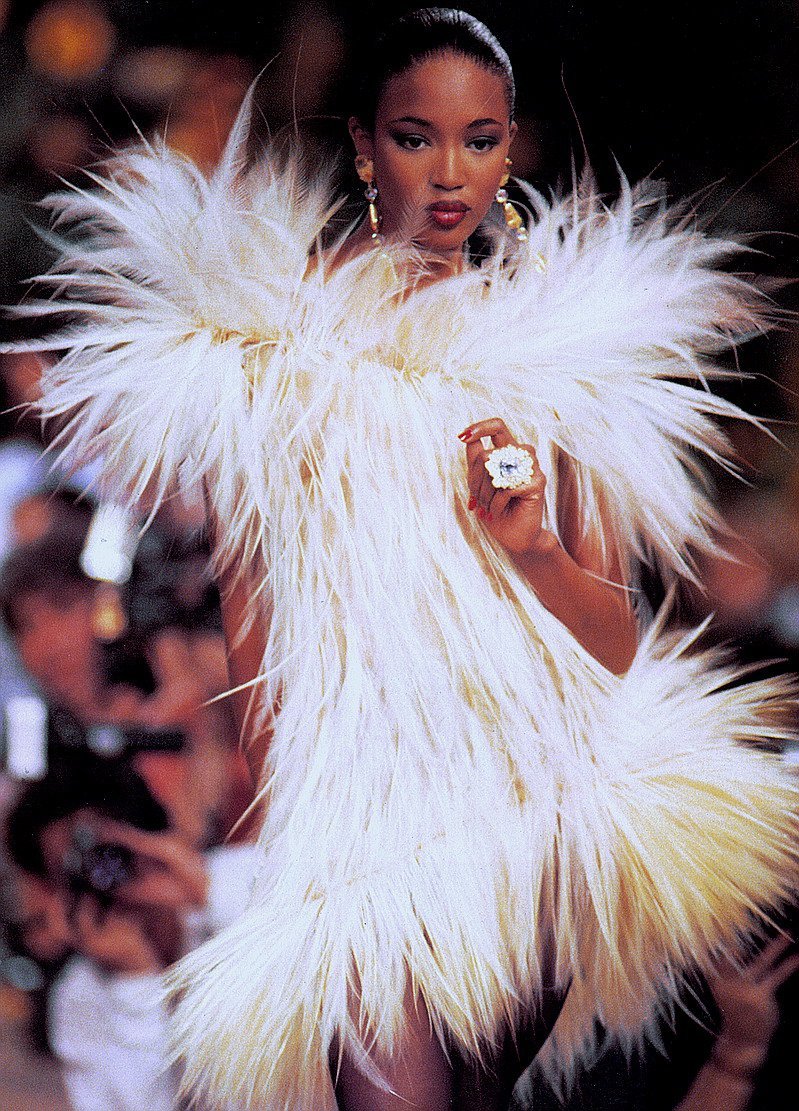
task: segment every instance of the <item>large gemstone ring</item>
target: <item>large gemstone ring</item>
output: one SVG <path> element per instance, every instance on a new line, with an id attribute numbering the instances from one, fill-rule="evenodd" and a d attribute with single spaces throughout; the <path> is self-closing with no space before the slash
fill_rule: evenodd
<path id="1" fill-rule="evenodd" d="M 532 481 L 534 470 L 534 458 L 527 450 L 510 444 L 503 447 L 494 449 L 485 460 L 485 466 L 491 477 L 492 485 L 498 489 L 515 489 L 527 485 Z"/>

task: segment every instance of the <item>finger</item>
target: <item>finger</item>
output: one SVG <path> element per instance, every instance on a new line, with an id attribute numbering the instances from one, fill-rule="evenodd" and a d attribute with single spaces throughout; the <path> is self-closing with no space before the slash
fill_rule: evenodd
<path id="1" fill-rule="evenodd" d="M 513 498 L 515 492 L 507 489 L 495 489 L 487 510 L 491 519 L 499 520 L 505 512 Z"/>
<path id="2" fill-rule="evenodd" d="M 527 445 L 518 445 L 530 453 L 533 460 L 533 472 L 531 481 L 521 486 L 509 487 L 494 487 L 493 480 L 490 475 L 491 495 L 487 510 L 492 517 L 496 517 L 507 509 L 511 500 L 515 499 L 533 501 L 543 500 L 546 483 L 546 477 L 538 466 L 534 450 L 529 449 Z"/>
<path id="3" fill-rule="evenodd" d="M 789 935 L 780 935 L 768 942 L 761 951 L 754 956 L 747 964 L 747 970 L 751 978 L 756 980 L 768 976 L 795 942 Z"/>
<path id="4" fill-rule="evenodd" d="M 512 489 L 496 491 L 489 508 L 489 513 L 495 518 L 515 507 L 517 503 L 527 501 L 538 504 L 543 502 L 546 483 L 546 478 L 540 473 L 534 477 L 532 482 L 524 486 Z"/>
<path id="5" fill-rule="evenodd" d="M 76 906 L 73 918 L 73 923 L 78 936 L 85 941 L 97 936 L 101 929 L 100 910 L 96 900 L 91 895 L 84 895 L 79 900 Z"/>
<path id="6" fill-rule="evenodd" d="M 466 453 L 467 471 L 467 481 L 469 494 L 468 509 L 475 511 L 478 507 L 478 496 L 480 492 L 482 481 L 482 471 L 486 454 L 479 439 L 467 445 Z"/>
<path id="7" fill-rule="evenodd" d="M 467 445 L 466 453 L 468 480 L 470 491 L 475 495 L 482 481 L 482 472 L 487 454 L 479 439 Z"/>
<path id="8" fill-rule="evenodd" d="M 492 518 L 497 519 L 510 507 L 513 502 L 524 496 L 525 492 L 532 488 L 528 485 L 523 487 L 507 488 L 495 488 L 489 475 L 490 500 L 487 509 Z"/>
<path id="9" fill-rule="evenodd" d="M 478 516 L 484 517 L 487 516 L 490 510 L 490 505 L 497 490 L 494 486 L 491 478 L 483 463 L 482 472 L 480 476 L 477 496 L 478 508 Z"/>
<path id="10" fill-rule="evenodd" d="M 789 980 L 799 969 L 799 952 L 795 952 L 781 962 L 772 972 L 768 979 L 771 986 L 776 989 Z"/>
<path id="11" fill-rule="evenodd" d="M 512 496 L 527 498 L 531 500 L 536 500 L 542 497 L 545 491 L 547 482 L 547 477 L 534 460 L 533 470 L 529 481 L 521 485 L 509 488 L 508 491 Z"/>
<path id="12" fill-rule="evenodd" d="M 152 855 L 159 852 L 161 835 L 147 832 L 126 824 L 109 819 L 104 819 L 98 825 L 99 833 L 105 838 L 143 855 Z"/>
<path id="13" fill-rule="evenodd" d="M 504 420 L 498 417 L 494 417 L 479 421 L 467 427 L 458 437 L 468 445 L 480 441 L 481 437 L 489 436 L 493 439 L 494 447 L 502 447 L 516 442 Z"/>
<path id="14" fill-rule="evenodd" d="M 487 513 L 489 504 L 495 492 L 490 476 L 485 467 L 485 463 L 488 453 L 478 440 L 467 449 L 467 454 L 471 456 L 469 474 L 470 495 L 474 503 L 473 507 L 481 518 Z"/>

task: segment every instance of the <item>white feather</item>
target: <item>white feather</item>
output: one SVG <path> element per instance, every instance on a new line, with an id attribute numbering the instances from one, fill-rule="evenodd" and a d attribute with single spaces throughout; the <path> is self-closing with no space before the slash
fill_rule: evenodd
<path id="1" fill-rule="evenodd" d="M 156 503 L 178 482 L 207 481 L 225 529 L 218 557 L 237 564 L 256 555 L 268 569 L 273 616 L 264 660 L 262 704 L 283 703 L 264 771 L 263 867 L 247 917 L 175 968 L 170 981 L 182 997 L 174 1019 L 189 1087 L 278 1111 L 324 1106 L 330 1045 L 366 1054 L 371 1038 L 387 1053 L 401 1041 L 406 977 L 424 1000 L 435 1028 L 474 1056 L 488 1056 L 505 1023 L 535 1002 L 542 985 L 540 922 L 554 921 L 557 979 L 574 987 L 547 1066 L 553 1075 L 589 1052 L 594 1019 L 628 1040 L 663 1007 L 685 969 L 704 966 L 787 894 L 793 851 L 795 788 L 762 741 L 787 735 L 770 717 L 787 690 L 779 680 L 740 685 L 735 670 L 652 627 L 625 679 L 612 677 L 573 639 L 469 514 L 460 428 L 498 413 L 550 468 L 549 524 L 556 528 L 556 453 L 566 452 L 577 473 L 585 529 L 606 504 L 615 542 L 626 555 L 654 553 L 670 567 L 690 574 L 687 545 L 709 546 L 714 516 L 696 480 L 698 457 L 726 455 L 714 418 L 743 415 L 705 390 L 711 353 L 764 326 L 768 307 L 756 289 L 713 267 L 735 247 L 705 237 L 624 185 L 618 205 L 608 209 L 588 189 L 551 204 L 529 192 L 537 223 L 513 263 L 453 277 L 399 299 L 380 254 L 306 272 L 308 252 L 331 209 L 323 187 L 304 190 L 294 167 L 241 170 L 241 127 L 217 177 L 209 182 L 165 149 L 144 148 L 121 156 L 95 190 L 53 200 L 60 222 L 78 222 L 85 236 L 48 278 L 57 296 L 33 312 L 71 312 L 76 320 L 51 343 L 70 351 L 48 376 L 43 412 L 70 418 L 61 442 L 75 459 L 104 455 L 109 486 Z"/>

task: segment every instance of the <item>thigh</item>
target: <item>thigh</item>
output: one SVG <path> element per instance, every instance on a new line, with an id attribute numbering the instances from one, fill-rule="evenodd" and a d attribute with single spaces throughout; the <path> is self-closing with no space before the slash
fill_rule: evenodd
<path id="1" fill-rule="evenodd" d="M 334 1087 L 340 1111 L 448 1111 L 452 1106 L 453 1085 L 452 1066 L 431 1026 L 424 1003 L 419 999 L 405 998 L 405 1025 L 401 1048 L 391 1058 L 381 1054 L 374 1048 L 365 1067 L 359 1063 L 353 1052 L 343 1051 L 331 1058 Z M 368 1032 L 362 1032 L 365 1042 L 369 1044 Z"/>

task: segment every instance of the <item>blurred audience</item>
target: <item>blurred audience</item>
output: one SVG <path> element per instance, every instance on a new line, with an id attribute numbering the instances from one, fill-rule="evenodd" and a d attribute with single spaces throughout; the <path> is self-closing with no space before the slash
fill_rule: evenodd
<path id="1" fill-rule="evenodd" d="M 207 702 L 226 688 L 224 641 L 211 622 L 196 628 L 181 623 L 184 612 L 165 572 L 160 576 L 151 564 L 131 577 L 133 596 L 130 600 L 85 575 L 80 562 L 88 526 L 85 513 L 70 510 L 63 518 L 60 501 L 47 499 L 33 512 L 29 503 L 26 513 L 29 527 L 42 509 L 50 521 L 45 533 L 13 550 L 0 571 L 0 614 L 24 665 L 51 710 L 51 742 L 57 745 L 91 743 L 93 738 L 129 750 L 131 758 L 170 813 L 173 826 L 193 845 L 206 845 L 226 834 L 248 803 L 248 781 L 224 702 L 208 706 Z M 109 606 L 121 611 L 109 616 Z"/>
<path id="2" fill-rule="evenodd" d="M 75 1111 L 124 1110 L 178 1111 L 177 1077 L 168 1060 L 169 1018 L 162 995 L 162 973 L 174 960 L 233 921 L 245 907 L 256 860 L 253 846 L 223 846 L 201 855 L 170 828 L 168 817 L 129 765 L 84 754 L 55 766 L 46 779 L 25 788 L 7 818 L 7 847 L 13 864 L 17 909 L 15 931 L 21 950 L 51 966 L 61 964 L 49 994 L 47 1021 L 50 1044 L 61 1066 L 64 1082 Z"/>
<path id="3" fill-rule="evenodd" d="M 781 1085 L 775 1089 L 782 1093 L 776 1101 L 772 1081 L 764 1075 L 769 1058 L 774 1056 L 778 1030 L 786 1010 L 781 1005 L 784 989 L 799 970 L 799 948 L 788 932 L 771 938 L 759 951 L 740 961 L 720 960 L 714 973 L 704 985 L 697 985 L 686 994 L 685 1007 L 663 1031 L 660 1052 L 650 1046 L 640 1055 L 626 1056 L 618 1050 L 604 1052 L 577 1080 L 574 1088 L 563 1101 L 537 1078 L 534 1071 L 520 1082 L 510 1111 L 748 1111 L 787 1111 L 791 1102 Z M 783 1060 L 781 1069 L 783 1082 L 788 1073 Z"/>

